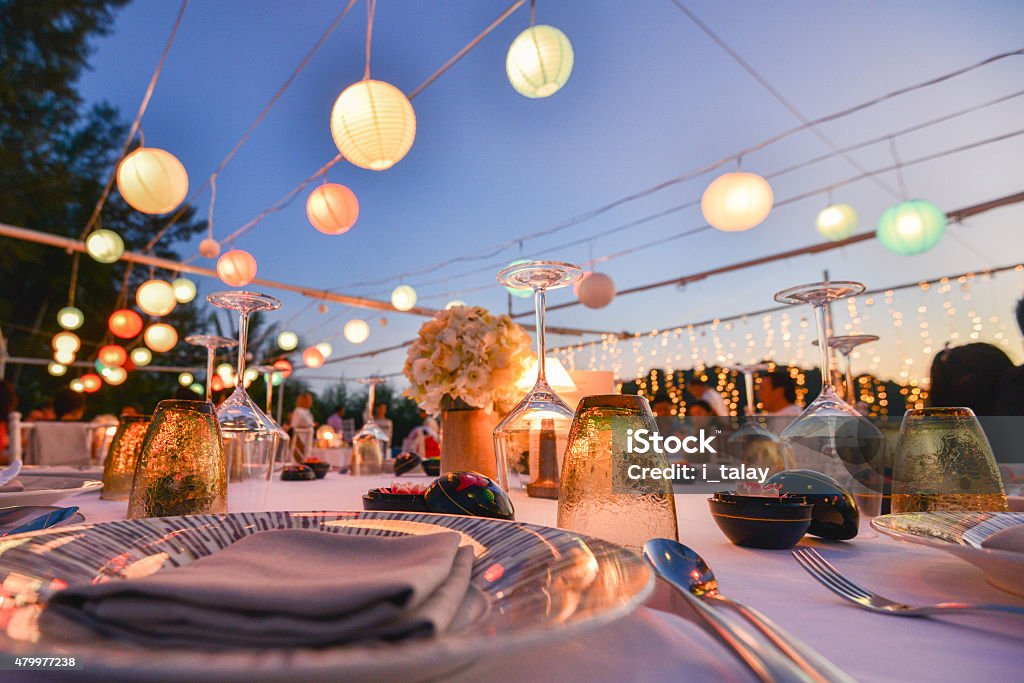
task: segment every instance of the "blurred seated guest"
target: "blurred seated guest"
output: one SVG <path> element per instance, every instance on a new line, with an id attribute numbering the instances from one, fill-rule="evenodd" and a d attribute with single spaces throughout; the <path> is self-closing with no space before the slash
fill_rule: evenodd
<path id="1" fill-rule="evenodd" d="M 673 436 L 682 437 L 686 435 L 684 426 L 678 416 L 674 414 L 675 406 L 667 394 L 659 394 L 652 399 L 651 404 L 652 413 L 654 414 L 659 433 L 664 437 Z"/>
<path id="2" fill-rule="evenodd" d="M 17 397 L 12 384 L 5 379 L 0 379 L 0 452 L 5 451 L 9 445 L 8 420 L 10 414 L 16 410 L 17 406 Z"/>
<path id="3" fill-rule="evenodd" d="M 763 375 L 756 391 L 756 401 L 762 404 L 765 414 L 772 416 L 798 416 L 804 409 L 796 403 L 796 381 L 786 370 L 776 370 L 768 374 Z"/>
<path id="4" fill-rule="evenodd" d="M 346 410 L 343 405 L 338 405 L 327 419 L 327 424 L 331 427 L 335 434 L 341 435 L 343 434 L 344 420 Z"/>
<path id="5" fill-rule="evenodd" d="M 688 405 L 686 413 L 687 417 L 714 417 L 716 416 L 711 407 L 705 400 L 699 400 Z"/>
<path id="6" fill-rule="evenodd" d="M 1024 363 L 1008 371 L 1004 379 L 1002 389 L 998 394 L 996 402 L 996 408 L 1001 415 L 1014 416 L 1024 416 Z M 1016 311 L 1016 320 L 1022 335 L 1024 335 L 1024 297 L 1017 302 Z"/>
<path id="7" fill-rule="evenodd" d="M 726 416 L 728 413 L 724 400 L 720 393 L 699 376 L 695 375 L 686 380 L 686 389 L 699 401 L 704 401 L 711 409 L 714 416 Z"/>
<path id="8" fill-rule="evenodd" d="M 69 387 L 57 393 L 54 399 L 54 409 L 55 419 L 59 421 L 81 421 L 85 412 L 85 399 L 83 394 L 73 391 Z"/>
<path id="9" fill-rule="evenodd" d="M 142 414 L 140 409 L 138 405 L 132 404 L 128 404 L 123 406 L 120 412 L 120 417 L 137 416 Z"/>
<path id="10" fill-rule="evenodd" d="M 393 422 L 386 416 L 388 407 L 387 403 L 381 402 L 374 404 L 374 409 L 373 422 L 384 431 L 387 435 L 389 443 L 392 439 L 393 433 Z"/>
<path id="11" fill-rule="evenodd" d="M 56 420 L 56 416 L 54 410 L 54 403 L 53 399 L 48 399 L 39 406 L 30 411 L 27 416 L 23 421 L 27 422 Z"/>
<path id="12" fill-rule="evenodd" d="M 436 431 L 425 425 L 419 425 L 411 430 L 409 434 L 402 442 L 402 451 L 415 453 L 424 458 L 439 457 L 440 453 L 438 436 Z"/>
<path id="13" fill-rule="evenodd" d="M 315 420 L 311 410 L 313 403 L 313 394 L 305 392 L 297 397 L 294 409 L 291 413 L 288 425 L 293 434 L 292 454 L 294 459 L 299 462 L 312 455 Z"/>
<path id="14" fill-rule="evenodd" d="M 436 433 L 440 432 L 439 424 L 436 419 L 432 416 L 424 409 L 420 408 L 418 412 L 420 418 L 422 422 L 422 425 L 431 429 Z"/>
<path id="15" fill-rule="evenodd" d="M 998 405 L 1000 391 L 1014 366 L 1011 360 L 1002 350 L 990 344 L 978 342 L 945 349 L 939 352 L 933 360 L 930 373 L 930 390 L 928 402 L 931 407 L 968 407 L 978 416 L 990 416 L 1003 414 Z"/>

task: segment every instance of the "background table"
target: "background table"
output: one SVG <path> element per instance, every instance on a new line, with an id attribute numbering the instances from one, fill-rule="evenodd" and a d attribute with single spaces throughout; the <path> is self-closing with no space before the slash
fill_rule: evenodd
<path id="1" fill-rule="evenodd" d="M 947 619 L 912 619 L 872 614 L 845 603 L 819 585 L 796 564 L 789 552 L 746 549 L 732 545 L 718 530 L 707 511 L 706 494 L 690 493 L 676 495 L 680 540 L 702 554 L 716 573 L 722 593 L 756 607 L 861 681 L 908 681 L 1021 680 L 1024 657 L 1024 629 L 1021 620 L 995 616 L 952 617 Z M 558 641 L 527 656 L 513 651 L 463 673 L 458 680 L 472 681 L 496 675 L 505 680 L 612 680 L 616 681 L 745 680 L 745 674 L 715 642 L 680 637 L 680 628 L 688 625 L 674 615 L 643 608 L 624 620 L 569 640 Z M 1024 601 L 988 585 L 977 568 L 938 550 L 899 542 L 882 535 L 834 544 L 807 536 L 802 543 L 816 547 L 851 578 L 887 596 L 913 604 L 946 601 L 997 602 L 1024 606 Z M 272 482 L 268 510 L 361 510 L 361 495 L 370 488 L 391 484 L 395 477 L 357 477 L 330 472 L 326 479 L 309 482 Z M 88 522 L 123 520 L 127 503 L 100 500 L 97 494 L 86 494 L 63 503 L 79 505 Z M 556 501 L 529 498 L 517 492 L 513 494 L 517 520 L 544 525 L 555 525 Z M 428 476 L 406 476 L 400 481 L 430 482 Z"/>

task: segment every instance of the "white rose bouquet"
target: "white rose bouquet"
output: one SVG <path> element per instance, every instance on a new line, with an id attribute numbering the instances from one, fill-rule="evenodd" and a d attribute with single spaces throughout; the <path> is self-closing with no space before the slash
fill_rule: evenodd
<path id="1" fill-rule="evenodd" d="M 529 335 L 506 315 L 495 316 L 480 306 L 457 306 L 438 313 L 421 327 L 417 339 L 409 349 L 403 371 L 411 386 L 403 393 L 431 413 L 457 408 L 478 408 L 489 412 L 496 406 L 509 406 L 520 397 L 515 387 L 531 356 Z"/>

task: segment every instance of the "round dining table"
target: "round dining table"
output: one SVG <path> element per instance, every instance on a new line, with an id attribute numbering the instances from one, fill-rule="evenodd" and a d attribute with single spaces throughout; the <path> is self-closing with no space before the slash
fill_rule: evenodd
<path id="1" fill-rule="evenodd" d="M 706 493 L 676 493 L 679 540 L 700 553 L 715 571 L 721 593 L 756 608 L 859 681 L 1013 681 L 1024 677 L 1024 619 L 991 614 L 937 618 L 910 618 L 870 613 L 833 595 L 804 571 L 787 550 L 758 550 L 735 546 L 719 531 L 709 512 Z M 615 681 L 754 680 L 733 655 L 697 626 L 692 613 L 677 609 L 682 601 L 666 599 L 663 585 L 643 607 L 614 623 L 528 649 L 499 648 L 450 680 L 559 681 Z M 910 604 L 929 604 L 947 601 L 994 603 L 1024 606 L 1024 599 L 992 587 L 976 567 L 935 548 L 898 541 L 863 528 L 861 535 L 847 542 L 830 542 L 807 535 L 800 543 L 816 549 L 851 579 L 887 597 Z M 360 510 L 362 494 L 372 488 L 390 485 L 393 481 L 430 483 L 427 476 L 354 476 L 331 472 L 321 481 L 271 482 L 267 510 Z M 96 492 L 66 500 L 63 505 L 78 505 L 87 522 L 104 522 L 125 519 L 127 502 L 101 500 Z M 557 501 L 527 497 L 518 491 L 511 493 L 518 521 L 555 526 Z M 282 580 L 287 578 L 288 567 L 281 567 Z"/>

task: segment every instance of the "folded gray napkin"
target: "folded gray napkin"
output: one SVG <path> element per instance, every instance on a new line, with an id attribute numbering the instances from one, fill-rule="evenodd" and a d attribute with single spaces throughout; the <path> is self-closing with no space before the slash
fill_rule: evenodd
<path id="1" fill-rule="evenodd" d="M 1024 553 L 1024 524 L 1014 526 L 998 531 L 986 539 L 981 543 L 982 547 L 988 549 L 994 549 L 1011 551 Z"/>
<path id="2" fill-rule="evenodd" d="M 66 588 L 54 595 L 42 615 L 41 627 L 52 632 L 64 632 L 70 620 L 112 637 L 121 637 L 150 645 L 204 647 L 317 646 L 373 639 L 390 640 L 443 632 L 457 615 L 468 590 L 474 555 L 470 547 L 459 548 L 459 535 L 452 533 L 397 537 L 372 537 L 294 529 L 265 531 L 243 538 L 227 548 L 185 566 L 161 571 L 148 577 Z"/>
<path id="3" fill-rule="evenodd" d="M 23 484 L 17 477 L 9 482 L 0 486 L 0 493 L 20 492 L 26 490 Z"/>

